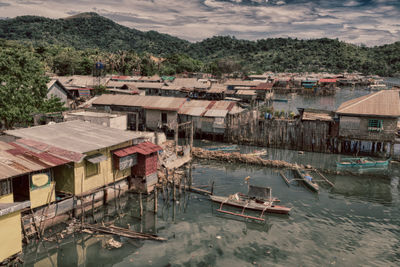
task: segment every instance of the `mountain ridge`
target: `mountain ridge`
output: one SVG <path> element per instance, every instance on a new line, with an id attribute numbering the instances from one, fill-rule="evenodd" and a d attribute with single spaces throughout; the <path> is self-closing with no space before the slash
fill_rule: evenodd
<path id="1" fill-rule="evenodd" d="M 10 19 L 0 20 L 0 38 L 38 45 L 57 45 L 76 48 L 80 50 L 89 49 L 98 49 L 113 53 L 122 50 L 139 53 L 148 53 L 156 56 L 167 57 L 174 54 L 184 54 L 194 59 L 207 63 L 216 63 L 222 60 L 231 61 L 249 71 L 263 71 L 267 70 L 280 71 L 313 71 L 350 72 L 357 71 L 389 76 L 400 74 L 400 42 L 372 47 L 359 46 L 334 39 L 323 38 L 306 40 L 294 38 L 278 38 L 260 39 L 255 41 L 238 39 L 232 36 L 216 36 L 193 43 L 170 35 L 152 31 L 145 32 L 124 26 L 93 12 L 87 12 L 60 19 L 53 19 L 35 16 L 22 16 Z"/>

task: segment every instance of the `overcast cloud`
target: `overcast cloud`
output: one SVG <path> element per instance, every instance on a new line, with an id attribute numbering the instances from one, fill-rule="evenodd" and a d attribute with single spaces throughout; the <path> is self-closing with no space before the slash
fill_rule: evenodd
<path id="1" fill-rule="evenodd" d="M 356 44 L 365 44 L 370 46 L 396 42 L 400 40 L 400 0 L 316 0 L 312 1 L 300 0 L 94 0 L 0 0 L 0 17 L 12 17 L 24 15 L 38 15 L 53 18 L 61 18 L 83 12 L 94 12 L 111 19 L 120 24 L 144 31 L 153 30 L 170 34 L 191 41 L 197 41 L 217 35 L 233 35 L 240 39 L 248 39 L 252 40 L 275 37 L 295 37 L 305 39 L 326 37 L 335 38 Z"/>

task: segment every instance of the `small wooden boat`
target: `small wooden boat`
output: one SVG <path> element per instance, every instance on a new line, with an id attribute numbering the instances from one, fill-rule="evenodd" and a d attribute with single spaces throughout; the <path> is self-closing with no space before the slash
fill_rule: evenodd
<path id="1" fill-rule="evenodd" d="M 237 151 L 241 149 L 237 146 L 239 145 L 231 145 L 229 146 L 218 146 L 204 147 L 205 150 L 212 151 Z"/>
<path id="2" fill-rule="evenodd" d="M 275 98 L 273 99 L 272 100 L 272 101 L 277 102 L 288 102 L 288 99 L 279 99 Z"/>
<path id="3" fill-rule="evenodd" d="M 249 186 L 249 191 L 247 195 L 240 193 L 236 193 L 226 197 L 222 196 L 210 195 L 211 200 L 218 203 L 221 203 L 220 208 L 216 211 L 220 212 L 252 219 L 261 220 L 263 221 L 262 217 L 265 212 L 271 213 L 286 214 L 290 212 L 291 208 L 283 206 L 277 205 L 274 203 L 280 201 L 277 199 L 272 197 L 271 192 L 271 188 L 267 187 L 263 187 Z M 224 204 L 235 207 L 242 208 L 242 212 L 238 213 L 227 211 L 222 209 Z M 258 217 L 246 215 L 244 213 L 245 209 L 248 209 L 257 211 L 261 211 L 261 215 Z"/>
<path id="4" fill-rule="evenodd" d="M 313 181 L 313 177 L 311 176 L 309 172 L 305 171 L 304 169 L 296 168 L 296 171 L 299 176 L 305 185 L 310 189 L 315 192 L 319 192 L 319 187 L 317 183 Z"/>
<path id="5" fill-rule="evenodd" d="M 379 168 L 386 169 L 388 166 L 391 159 L 390 158 L 386 160 L 375 160 L 371 158 L 367 157 L 358 157 L 354 158 L 345 158 L 341 160 L 341 161 L 337 163 L 337 167 L 340 168 L 344 169 L 349 168 L 366 169 L 371 168 Z"/>
<path id="6" fill-rule="evenodd" d="M 262 149 L 260 150 L 254 150 L 253 152 L 249 153 L 245 154 L 247 155 L 252 156 L 262 156 L 267 155 L 267 151 L 266 149 Z"/>

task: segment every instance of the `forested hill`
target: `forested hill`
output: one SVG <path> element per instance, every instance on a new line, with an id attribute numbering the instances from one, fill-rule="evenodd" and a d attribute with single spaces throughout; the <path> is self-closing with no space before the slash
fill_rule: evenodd
<path id="1" fill-rule="evenodd" d="M 228 70 L 257 71 L 289 71 L 296 72 L 311 71 L 350 72 L 359 71 L 366 74 L 376 74 L 384 76 L 400 75 L 400 42 L 388 45 L 373 47 L 358 46 L 332 39 L 301 40 L 288 38 L 272 38 L 255 41 L 241 40 L 227 36 L 218 36 L 206 39 L 200 42 L 192 43 L 166 34 L 162 34 L 154 31 L 143 32 L 120 25 L 95 13 L 83 13 L 75 16 L 62 19 L 54 19 L 32 16 L 25 16 L 12 19 L 0 20 L 0 38 L 32 43 L 36 46 L 56 45 L 75 48 L 79 50 L 86 49 L 99 49 L 106 52 L 131 51 L 138 53 L 145 52 L 166 58 L 174 56 L 171 60 L 174 66 L 168 68 L 168 73 L 177 70 L 190 70 L 186 67 L 176 66 L 177 54 L 179 55 L 178 61 L 184 61 L 192 66 L 192 70 L 200 71 L 200 66 L 207 66 L 208 70 L 214 70 L 222 67 Z M 191 59 L 199 61 L 204 64 L 192 63 Z"/>
<path id="2" fill-rule="evenodd" d="M 94 13 L 83 13 L 75 16 L 62 19 L 51 19 L 43 17 L 33 16 L 23 16 L 12 19 L 0 20 L 0 38 L 11 40 L 29 41 L 35 44 L 54 44 L 74 47 L 75 49 L 98 48 L 111 52 L 119 50 L 134 50 L 138 52 L 148 52 L 156 55 L 172 53 L 184 50 L 191 44 L 189 42 L 166 34 L 162 34 L 154 31 L 144 32 L 117 24 L 111 20 Z"/>

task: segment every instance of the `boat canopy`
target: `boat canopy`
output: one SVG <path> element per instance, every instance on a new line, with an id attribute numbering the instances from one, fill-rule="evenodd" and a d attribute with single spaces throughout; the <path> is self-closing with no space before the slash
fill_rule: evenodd
<path id="1" fill-rule="evenodd" d="M 272 197 L 271 192 L 271 188 L 269 187 L 262 187 L 250 185 L 249 186 L 248 196 L 251 197 L 259 198 L 268 199 Z"/>

